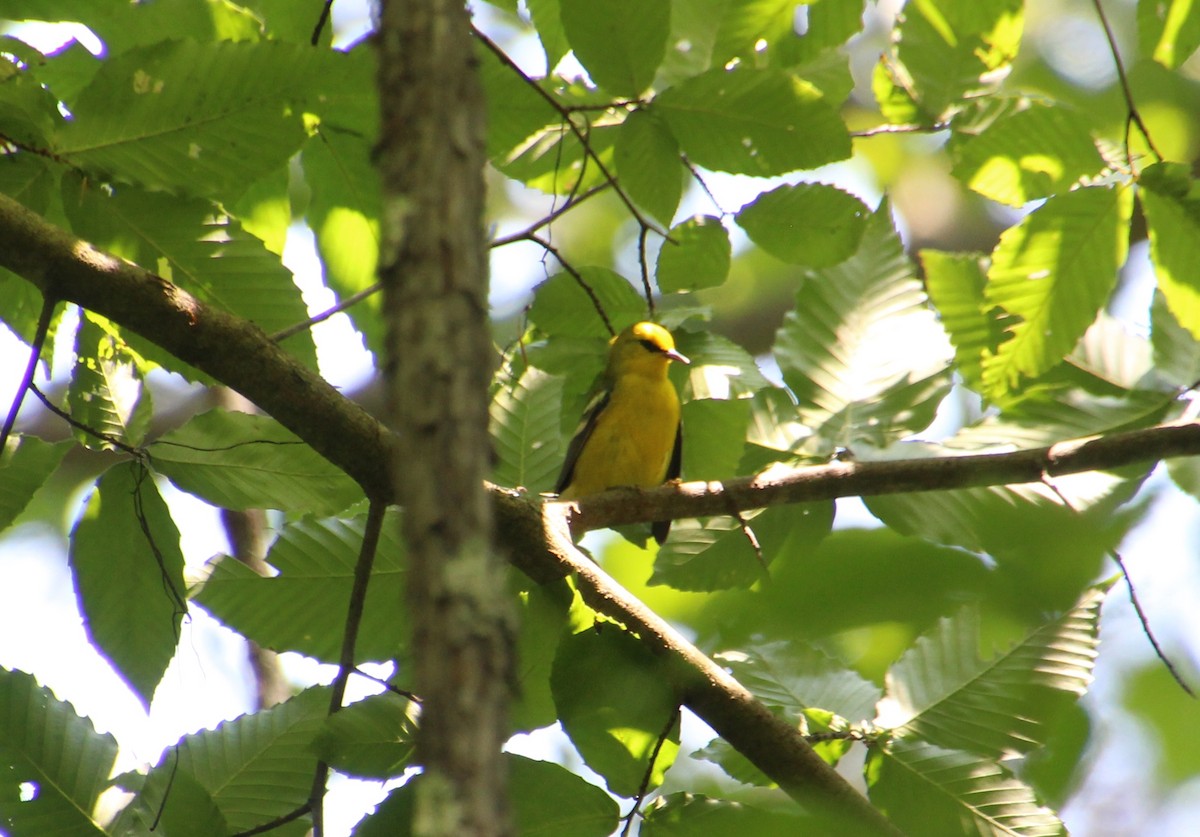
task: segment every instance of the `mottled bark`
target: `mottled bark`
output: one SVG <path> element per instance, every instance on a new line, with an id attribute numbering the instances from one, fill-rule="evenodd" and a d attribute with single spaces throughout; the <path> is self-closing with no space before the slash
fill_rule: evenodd
<path id="1" fill-rule="evenodd" d="M 414 833 L 429 835 L 501 835 L 509 832 L 500 747 L 507 734 L 507 709 L 513 676 L 513 621 L 505 590 L 505 564 L 492 547 L 492 512 L 483 481 L 488 472 L 487 389 L 494 360 L 487 315 L 487 250 L 484 232 L 484 98 L 477 78 L 467 12 L 460 0 L 389 0 L 382 4 L 379 40 L 382 131 L 378 157 L 383 189 L 383 247 L 380 270 L 389 329 L 386 369 L 390 416 L 397 438 L 393 486 L 402 507 L 410 560 L 408 605 L 414 630 L 412 646 L 416 689 L 423 697 L 417 756 L 426 770 L 419 784 Z"/>

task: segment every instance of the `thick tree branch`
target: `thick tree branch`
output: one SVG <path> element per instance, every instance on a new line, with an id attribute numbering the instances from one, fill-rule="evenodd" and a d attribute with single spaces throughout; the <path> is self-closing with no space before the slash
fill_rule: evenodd
<path id="1" fill-rule="evenodd" d="M 87 307 L 140 334 L 246 396 L 363 485 L 369 496 L 390 498 L 388 467 L 394 448 L 393 438 L 376 420 L 274 344 L 258 328 L 233 315 L 211 308 L 160 277 L 106 255 L 0 194 L 0 264 L 57 298 Z M 800 469 L 780 477 L 745 477 L 718 483 L 690 483 L 645 492 L 617 491 L 575 504 L 548 508 L 547 520 L 570 511 L 575 527 L 727 513 L 731 496 L 736 509 L 839 497 L 1039 481 L 1044 477 L 1151 462 L 1168 457 L 1200 454 L 1200 425 L 1176 424 L 1011 453 L 872 463 L 841 463 Z M 687 705 L 780 785 L 802 796 L 808 787 L 830 793 L 850 811 L 860 810 L 854 791 L 812 760 L 793 728 L 785 726 L 716 665 L 601 572 L 560 533 L 547 533 L 540 499 L 493 486 L 491 494 L 500 540 L 513 563 L 540 583 L 575 572 L 592 606 L 620 621 L 678 664 L 676 680 Z"/>
<path id="2" fill-rule="evenodd" d="M 856 496 L 869 496 L 1040 482 L 1044 478 L 1151 463 L 1167 458 L 1200 454 L 1200 423 L 1182 422 L 1102 436 L 1063 441 L 1045 447 L 1008 452 L 869 462 L 837 462 L 721 481 L 691 482 L 651 489 L 618 489 L 565 505 L 572 530 L 577 533 L 597 528 L 667 519 L 718 515 L 764 507 Z"/>

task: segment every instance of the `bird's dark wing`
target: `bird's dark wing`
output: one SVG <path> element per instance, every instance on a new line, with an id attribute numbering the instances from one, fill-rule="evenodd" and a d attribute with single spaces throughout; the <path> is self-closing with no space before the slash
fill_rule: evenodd
<path id="1" fill-rule="evenodd" d="M 569 444 L 562 468 L 554 490 L 556 494 L 561 494 L 571 483 L 575 466 L 583 449 L 595 428 L 600 414 L 606 408 L 611 396 L 611 390 L 605 387 L 595 395 L 585 410 L 579 425 Z"/>
<path id="2" fill-rule="evenodd" d="M 666 482 L 677 479 L 681 476 L 682 449 L 682 422 L 678 426 L 671 458 L 668 465 L 665 477 Z M 672 520 L 652 522 L 651 531 L 653 536 L 659 545 L 663 544 L 668 536 Z"/>

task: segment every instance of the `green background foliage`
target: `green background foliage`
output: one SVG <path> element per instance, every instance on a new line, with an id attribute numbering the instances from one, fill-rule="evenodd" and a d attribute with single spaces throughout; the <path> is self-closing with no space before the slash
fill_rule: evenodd
<path id="1" fill-rule="evenodd" d="M 480 74 L 487 98 L 496 368 L 490 411 L 497 485 L 548 492 L 614 330 L 652 315 L 670 328 L 693 365 L 671 369 L 684 403 L 684 480 L 716 480 L 851 455 L 861 461 L 1007 451 L 1191 417 L 1179 393 L 1200 379 L 1200 192 L 1193 177 L 1200 130 L 1200 10 L 1184 0 L 1106 3 L 1129 77 L 1122 88 L 1094 4 L 1011 0 L 910 0 L 896 17 L 875 1 L 516 0 L 474 4 Z M 1043 485 L 989 487 L 772 508 L 676 524 L 657 552 L 640 526 L 585 541 L 602 566 L 727 668 L 771 710 L 818 739 L 818 753 L 854 774 L 874 805 L 913 834 L 1104 834 L 1106 804 L 1149 815 L 1141 797 L 1176 803 L 1196 781 L 1195 707 L 1138 642 L 1101 643 L 1101 623 L 1139 637 L 1113 582 L 1112 551 L 1163 504 L 1190 509 L 1200 483 L 1189 460 L 1158 468 L 1076 475 Z M 64 228 L 272 334 L 306 318 L 310 309 L 280 256 L 289 235 L 312 232 L 320 286 L 341 300 L 373 286 L 381 208 L 370 156 L 379 128 L 370 43 L 308 44 L 317 6 L 280 0 L 12 1 L 0 5 L 0 190 Z M 198 407 L 204 376 L 113 322 L 59 309 L 51 328 L 59 362 L 49 396 L 77 425 L 30 417 L 0 456 L 0 520 L 10 544 L 38 526 L 59 533 L 88 640 L 146 707 L 181 645 L 184 614 L 206 614 L 266 649 L 334 662 L 365 517 L 358 486 L 269 417 Z M 0 831 L 12 836 L 97 834 L 234 835 L 302 805 L 318 757 L 346 776 L 380 780 L 411 776 L 415 710 L 397 694 L 381 693 L 327 718 L 328 692 L 294 671 L 292 699 L 183 737 L 163 754 L 118 762 L 130 743 L 95 726 L 31 675 L 0 660 Z M 642 835 L 826 833 L 830 825 L 797 808 L 744 756 L 677 715 L 671 676 L 634 636 L 592 612 L 565 581 L 539 588 L 514 572 L 509 591 L 522 613 L 516 730 L 559 736 L 541 761 L 510 754 L 513 805 L 520 834 L 612 834 L 644 788 Z M 215 508 L 272 510 L 268 578 L 228 558 L 189 560 L 181 491 Z M 393 684 L 407 685 L 403 547 L 389 519 L 367 598 L 359 662 L 391 663 Z M 20 341 L 32 340 L 41 300 L 22 278 L 0 271 L 0 322 Z M 413 783 L 392 782 L 378 807 L 352 827 L 358 836 L 409 833 Z M 1116 730 L 1132 720 L 1150 730 L 1137 777 L 1103 781 Z M 40 53 L 20 21 L 77 22 L 104 48 L 95 55 L 76 40 Z M 355 344 L 379 352 L 384 326 L 374 297 L 345 310 Z M 335 352 L 305 330 L 281 344 L 304 364 L 330 373 Z M 1166 610 L 1166 649 L 1194 684 L 1193 643 Z M 1186 554 L 1190 535 L 1170 516 L 1154 550 Z M 1129 679 L 1080 701 L 1105 664 Z M 100 795 L 108 787 L 129 792 L 116 807 Z M 303 817 L 276 833 L 304 833 Z M 1133 104 L 1150 133 L 1129 122 Z"/>

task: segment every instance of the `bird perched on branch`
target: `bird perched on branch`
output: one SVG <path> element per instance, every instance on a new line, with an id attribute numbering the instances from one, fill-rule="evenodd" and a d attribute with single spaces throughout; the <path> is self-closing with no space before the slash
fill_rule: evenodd
<path id="1" fill-rule="evenodd" d="M 671 360 L 686 364 L 690 361 L 675 349 L 674 339 L 667 329 L 650 322 L 638 322 L 612 338 L 601 389 L 591 401 L 572 439 L 555 489 L 561 499 L 575 499 L 616 487 L 653 487 L 680 476 L 682 435 L 679 398 L 666 373 Z M 670 520 L 652 523 L 652 533 L 659 544 L 664 543 L 670 528 Z"/>

